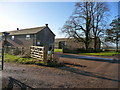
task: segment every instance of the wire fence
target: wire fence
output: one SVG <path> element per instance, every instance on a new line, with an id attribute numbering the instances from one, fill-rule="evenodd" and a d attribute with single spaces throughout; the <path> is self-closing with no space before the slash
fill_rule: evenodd
<path id="1" fill-rule="evenodd" d="M 6 46 L 4 47 L 5 53 L 6 53 L 14 55 L 18 55 L 22 57 L 30 57 L 30 48 L 28 47 L 16 47 L 10 46 Z"/>

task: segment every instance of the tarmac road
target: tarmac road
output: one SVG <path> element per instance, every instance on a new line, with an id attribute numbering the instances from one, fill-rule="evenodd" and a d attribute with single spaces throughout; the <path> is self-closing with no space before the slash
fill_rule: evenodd
<path id="1" fill-rule="evenodd" d="M 6 88 L 14 88 L 12 89 L 19 88 L 27 88 L 31 90 L 33 90 L 37 88 L 118 88 L 118 83 L 120 87 L 120 77 L 118 80 L 118 72 L 119 74 L 118 67 L 119 63 L 114 63 L 98 61 L 92 60 L 80 59 L 60 57 L 60 61 L 65 63 L 66 65 L 66 67 L 56 68 L 48 67 L 33 65 L 26 65 L 14 63 L 5 63 L 5 67 L 2 73 L 3 86 L 4 90 Z"/>

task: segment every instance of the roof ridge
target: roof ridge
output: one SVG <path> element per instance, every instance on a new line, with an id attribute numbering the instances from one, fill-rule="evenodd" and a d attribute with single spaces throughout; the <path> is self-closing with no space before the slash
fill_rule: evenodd
<path id="1" fill-rule="evenodd" d="M 28 28 L 17 30 L 9 31 L 7 32 L 11 34 L 9 35 L 14 35 L 27 34 L 34 34 L 46 28 L 46 26 L 42 26 L 40 27 Z"/>
<path id="2" fill-rule="evenodd" d="M 25 30 L 30 29 L 42 28 L 47 27 L 45 26 L 39 26 L 41 27 L 38 27 L 28 28 L 16 30 L 8 31 L 5 32 L 12 32 L 17 31 L 21 31 Z"/>

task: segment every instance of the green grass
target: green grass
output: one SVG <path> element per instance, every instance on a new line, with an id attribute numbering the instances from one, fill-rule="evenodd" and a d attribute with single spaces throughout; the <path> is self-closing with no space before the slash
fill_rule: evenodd
<path id="1" fill-rule="evenodd" d="M 61 49 L 54 49 L 54 52 L 63 52 L 63 50 Z"/>
<path id="2" fill-rule="evenodd" d="M 120 54 L 120 52 L 108 51 L 104 52 L 100 52 L 92 53 L 80 53 L 78 54 L 85 55 L 89 55 L 102 56 L 111 56 L 115 54 Z"/>
<path id="3" fill-rule="evenodd" d="M 41 61 L 35 60 L 31 58 L 22 58 L 18 56 L 7 54 L 5 54 L 4 59 L 5 62 L 12 62 L 24 64 L 32 64 L 44 66 L 55 67 L 61 67 L 65 65 L 60 63 L 54 62 L 46 62 L 48 63 Z"/>
<path id="4" fill-rule="evenodd" d="M 16 56 L 8 54 L 4 54 L 4 61 L 7 62 L 14 62 L 19 61 L 17 60 L 21 57 L 17 56 Z"/>
<path id="5" fill-rule="evenodd" d="M 13 62 L 26 64 L 32 63 L 30 64 L 34 63 L 32 59 L 33 58 L 22 58 L 18 56 L 7 54 L 5 54 L 4 59 L 5 62 Z"/>

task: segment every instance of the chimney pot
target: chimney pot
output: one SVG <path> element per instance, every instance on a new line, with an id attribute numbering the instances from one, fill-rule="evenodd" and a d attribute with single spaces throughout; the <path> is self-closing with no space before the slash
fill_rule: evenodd
<path id="1" fill-rule="evenodd" d="M 19 30 L 19 28 L 16 29 Z"/>
<path id="2" fill-rule="evenodd" d="M 46 25 L 47 28 L 48 26 L 48 24 L 44 24 Z"/>

